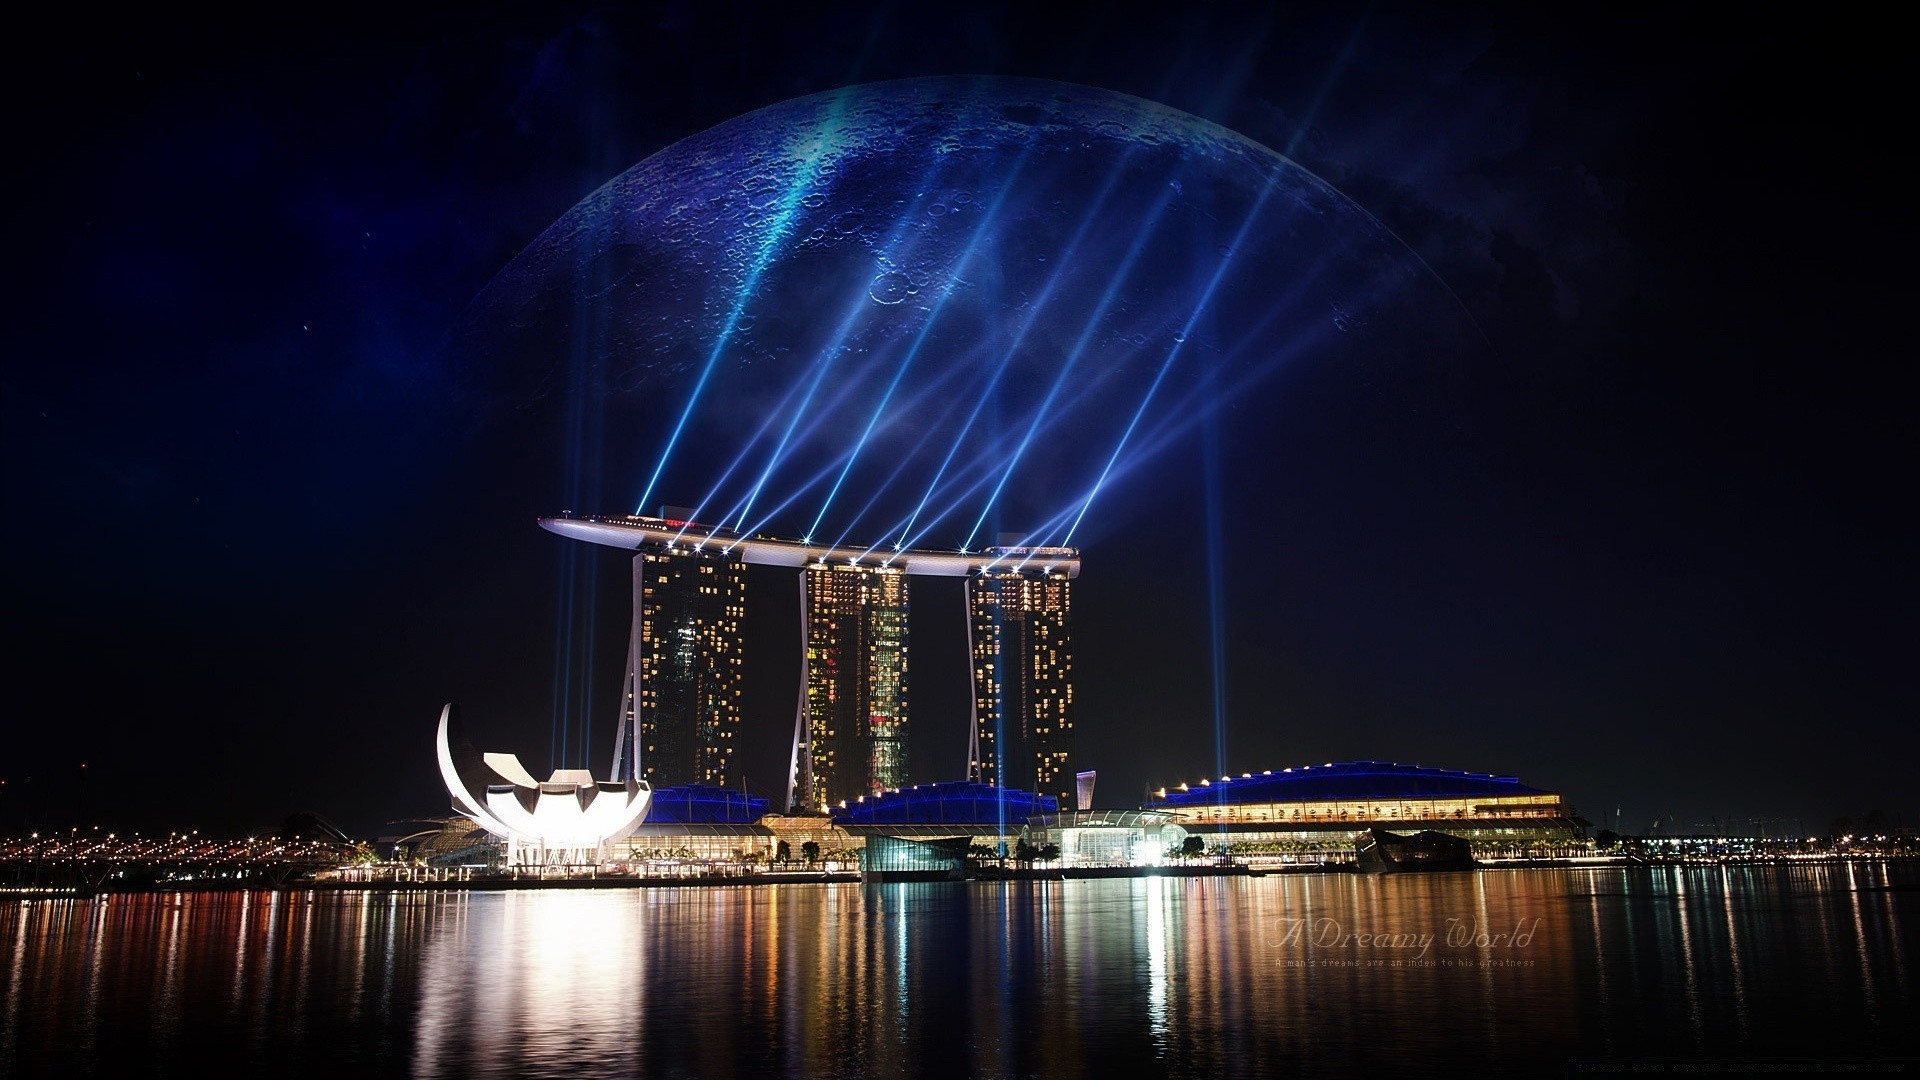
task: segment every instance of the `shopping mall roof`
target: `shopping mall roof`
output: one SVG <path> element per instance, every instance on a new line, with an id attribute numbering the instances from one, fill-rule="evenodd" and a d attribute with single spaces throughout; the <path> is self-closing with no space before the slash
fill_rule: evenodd
<path id="1" fill-rule="evenodd" d="M 651 824 L 681 823 L 724 824 L 746 824 L 754 822 L 766 814 L 770 802 L 765 797 L 753 796 L 737 790 L 702 784 L 687 784 L 653 789 L 652 803 L 645 820 Z"/>
<path id="2" fill-rule="evenodd" d="M 1354 761 L 1288 768 L 1203 780 L 1163 790 L 1162 804 L 1170 806 L 1451 797 L 1489 797 L 1546 794 L 1542 790 L 1521 784 L 1519 778 L 1374 761 Z"/>
<path id="3" fill-rule="evenodd" d="M 861 798 L 830 810 L 834 823 L 841 826 L 878 825 L 996 824 L 1002 822 L 1023 822 L 1032 815 L 1054 813 L 1059 808 L 1055 797 L 968 781 L 953 781 L 915 785 Z"/>

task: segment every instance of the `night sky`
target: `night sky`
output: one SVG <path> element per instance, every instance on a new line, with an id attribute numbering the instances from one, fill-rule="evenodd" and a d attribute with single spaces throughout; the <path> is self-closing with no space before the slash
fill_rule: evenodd
<path id="1" fill-rule="evenodd" d="M 202 22 L 171 12 L 76 16 L 27 36 L 5 76 L 12 110 L 6 346 L 0 388 L 8 636 L 0 833 L 71 826 L 240 833 L 312 809 L 365 836 L 447 809 L 430 748 L 439 705 L 460 702 L 477 742 L 552 766 L 557 671 L 586 670 L 597 688 L 592 767 L 605 769 L 626 615 L 623 555 L 564 547 L 532 521 L 559 510 L 630 511 L 650 461 L 607 461 L 583 493 L 562 432 L 528 419 L 516 372 L 475 367 L 448 345 L 488 281 L 578 201 L 650 154 L 747 111 L 849 84 L 944 73 L 1033 76 L 1113 89 L 1186 110 L 1282 150 L 1379 217 L 1458 297 L 1487 347 L 1436 385 L 1327 365 L 1295 374 L 1257 454 L 1230 443 L 1211 452 L 1236 562 L 1216 610 L 1203 560 L 1137 543 L 1128 521 L 1190 521 L 1204 483 L 1185 454 L 1117 493 L 1077 586 L 1079 766 L 1099 768 L 1102 805 L 1134 804 L 1149 784 L 1361 757 L 1507 774 L 1560 791 L 1597 825 L 1823 831 L 1838 816 L 1915 824 L 1911 463 L 1905 306 L 1913 225 L 1900 58 L 1886 33 L 1827 14 L 1593 8 L 1460 13 L 1386 4 L 1116 12 L 1109 5 L 990 8 L 915 4 L 572 8 L 476 16 L 458 9 L 316 10 L 308 22 Z M 754 570 L 744 773 L 753 791 L 781 800 L 798 665 L 794 588 L 776 573 Z M 966 740 L 959 586 L 935 581 L 915 593 L 914 766 L 919 780 L 957 778 Z M 1217 609 L 1226 742 L 1213 738 Z M 555 648 L 563 610 L 595 634 Z"/>

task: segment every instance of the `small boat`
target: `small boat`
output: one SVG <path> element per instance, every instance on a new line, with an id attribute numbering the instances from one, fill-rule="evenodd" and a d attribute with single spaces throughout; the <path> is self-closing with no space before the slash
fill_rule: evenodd
<path id="1" fill-rule="evenodd" d="M 1471 845 L 1467 839 L 1433 831 L 1423 831 L 1412 835 L 1399 834 L 1380 829 L 1368 829 L 1356 838 L 1356 869 L 1364 873 L 1394 873 L 1472 870 L 1476 865 L 1471 855 Z"/>

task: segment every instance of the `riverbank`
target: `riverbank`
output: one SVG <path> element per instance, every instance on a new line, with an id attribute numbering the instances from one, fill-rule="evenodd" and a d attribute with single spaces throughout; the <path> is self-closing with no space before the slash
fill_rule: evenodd
<path id="1" fill-rule="evenodd" d="M 414 892 L 721 887 L 791 885 L 856 884 L 863 880 L 860 871 L 842 868 L 700 872 L 635 874 L 612 872 L 489 874 L 444 872 L 415 867 L 370 867 L 348 872 L 353 876 L 290 880 L 231 878 L 105 883 L 94 889 L 70 887 L 0 887 L 0 902 L 91 898 L 101 896 L 175 892 L 306 891 L 327 892 Z M 981 882 L 1089 880 L 1156 877 L 1167 878 L 1255 877 L 1354 873 L 1353 863 L 1328 861 L 1316 863 L 1195 863 L 1132 867 L 972 867 L 963 880 Z M 1618 869 L 1687 866 L 1745 866 L 1904 862 L 1916 861 L 1912 856 L 1826 854 L 1761 857 L 1746 856 L 1653 858 L 1618 855 L 1559 858 L 1481 859 L 1468 873 L 1539 869 Z"/>

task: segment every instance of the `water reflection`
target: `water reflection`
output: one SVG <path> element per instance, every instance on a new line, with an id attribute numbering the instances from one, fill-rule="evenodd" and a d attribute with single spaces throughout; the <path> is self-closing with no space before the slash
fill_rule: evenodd
<path id="1" fill-rule="evenodd" d="M 506 1075 L 524 1060 L 579 1061 L 586 1076 L 618 1068 L 635 1054 L 646 1029 L 633 1022 L 646 985 L 647 955 L 641 936 L 641 913 L 615 895 L 562 891 L 452 894 L 441 898 L 423 946 L 413 1060 L 419 1072 L 434 1075 Z"/>
<path id="2" fill-rule="evenodd" d="M 1487 872 L 1409 877 L 1328 876 L 863 886 L 842 885 L 477 893 L 231 893 L 0 904 L 0 943 L 10 963 L 0 1015 L 0 1072 L 97 1071 L 134 1062 L 144 1071 L 365 1067 L 434 1076 L 522 1074 L 1061 1075 L 1442 1069 L 1467 1056 L 1492 1072 L 1525 1074 L 1578 1062 L 1849 1059 L 1901 1054 L 1917 1011 L 1900 926 L 1917 920 L 1914 867 L 1862 865 Z"/>
<path id="3" fill-rule="evenodd" d="M 1167 892 L 1164 879 L 1154 878 L 1148 880 L 1143 899 L 1146 912 L 1146 940 L 1149 964 L 1148 977 L 1148 1024 L 1157 1050 L 1164 1053 L 1168 1048 L 1168 1020 L 1167 1016 L 1168 980 L 1165 903 Z"/>

